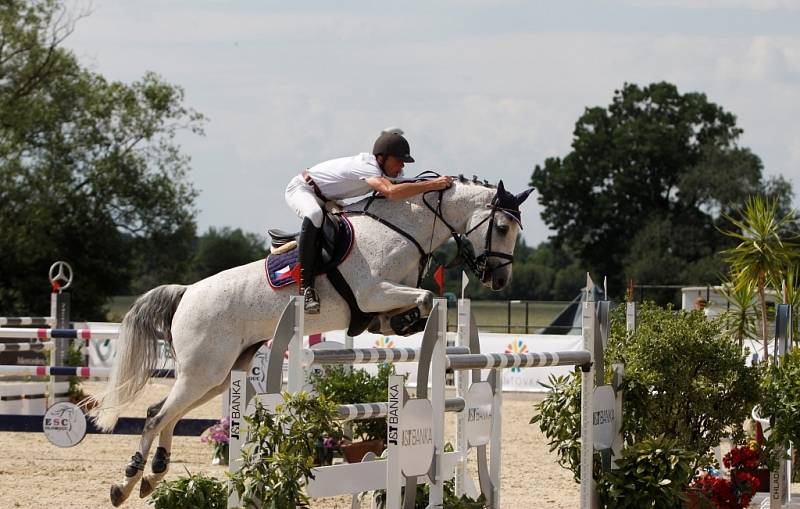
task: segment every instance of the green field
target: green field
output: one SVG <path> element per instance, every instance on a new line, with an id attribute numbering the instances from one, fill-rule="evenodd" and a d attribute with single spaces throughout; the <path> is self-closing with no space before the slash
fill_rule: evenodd
<path id="1" fill-rule="evenodd" d="M 504 301 L 473 301 L 471 305 L 476 322 L 481 330 L 489 332 L 503 332 L 526 333 L 526 303 L 512 303 L 510 321 L 511 326 L 509 331 L 508 303 Z M 569 302 L 529 302 L 527 313 L 528 332 L 533 333 L 537 332 L 552 321 L 559 312 L 566 306 Z M 135 296 L 117 296 L 112 299 L 107 316 L 108 321 L 119 322 L 127 311 L 132 306 Z M 451 304 L 448 310 L 448 321 L 450 330 L 455 330 L 455 325 L 457 321 L 457 308 Z"/>
<path id="2" fill-rule="evenodd" d="M 480 329 L 489 332 L 501 332 L 526 333 L 526 303 L 514 303 L 510 304 L 510 320 L 509 316 L 509 305 L 507 301 L 472 301 L 471 310 Z M 543 327 L 549 324 L 569 303 L 565 302 L 556 302 L 530 301 L 527 307 L 527 333 L 537 333 Z M 457 320 L 457 308 L 452 304 L 448 310 L 448 321 L 450 329 L 454 331 Z"/>

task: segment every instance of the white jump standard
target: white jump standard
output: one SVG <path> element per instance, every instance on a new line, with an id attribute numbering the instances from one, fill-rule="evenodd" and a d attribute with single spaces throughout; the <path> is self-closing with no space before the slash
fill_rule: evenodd
<path id="1" fill-rule="evenodd" d="M 342 420 L 350 420 L 386 417 L 389 430 L 387 438 L 387 461 L 364 464 L 341 464 L 314 468 L 314 478 L 308 481 L 306 492 L 312 498 L 386 489 L 386 509 L 414 508 L 418 477 L 430 485 L 430 507 L 443 507 L 443 482 L 456 476 L 457 496 L 463 493 L 468 450 L 475 447 L 477 454 L 480 491 L 486 496 L 489 508 L 500 508 L 500 411 L 503 368 L 574 365 L 582 367 L 582 393 L 588 396 L 582 399 L 582 443 L 591 445 L 582 449 L 582 468 L 592 472 L 592 401 L 595 378 L 592 353 L 595 347 L 596 313 L 594 302 L 584 303 L 584 347 L 583 351 L 490 354 L 470 353 L 479 351 L 477 328 L 469 312 L 469 301 L 459 303 L 459 347 L 446 348 L 446 300 L 436 299 L 428 319 L 420 349 L 364 349 L 304 350 L 300 348 L 303 315 L 301 299 L 297 298 L 285 310 L 274 336 L 267 375 L 267 395 L 262 396 L 266 404 L 274 404 L 281 389 L 284 353 L 290 349 L 290 393 L 302 386 L 303 368 L 313 364 L 329 364 L 410 361 L 418 361 L 416 398 L 409 397 L 402 375 L 390 377 L 388 402 L 339 406 L 339 415 Z M 248 401 L 246 373 L 233 371 L 231 379 L 231 414 L 240 420 Z M 459 450 L 444 453 L 444 412 L 459 412 Z M 445 371 L 472 372 L 472 385 L 461 384 L 458 398 L 445 398 Z M 245 438 L 243 433 L 234 434 L 232 423 L 230 468 L 234 471 L 239 469 L 239 449 Z M 581 508 L 589 508 L 594 489 L 592 476 L 585 476 L 581 488 Z M 492 370 L 488 381 L 481 381 L 482 369 Z M 489 464 L 487 449 L 490 440 L 492 456 Z M 234 495 L 229 501 L 229 508 L 238 503 Z M 407 487 L 403 501 L 400 496 L 403 485 Z"/>

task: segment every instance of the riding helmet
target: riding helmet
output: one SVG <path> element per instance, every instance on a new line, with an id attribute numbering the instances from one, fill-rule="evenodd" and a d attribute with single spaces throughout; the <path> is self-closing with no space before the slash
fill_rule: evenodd
<path id="1" fill-rule="evenodd" d="M 382 154 L 386 156 L 393 156 L 406 163 L 412 163 L 415 161 L 410 154 L 410 146 L 408 142 L 403 136 L 403 131 L 399 129 L 394 128 L 384 130 L 374 143 L 373 151 L 373 155 L 377 155 Z"/>

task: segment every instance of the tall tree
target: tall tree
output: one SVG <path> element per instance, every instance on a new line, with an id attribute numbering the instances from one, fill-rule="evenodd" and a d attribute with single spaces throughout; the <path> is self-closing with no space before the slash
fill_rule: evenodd
<path id="1" fill-rule="evenodd" d="M 173 278 L 185 275 L 195 228 L 193 203 L 196 194 L 186 177 L 190 162 L 173 139 L 178 129 L 187 128 L 200 133 L 203 117 L 183 105 L 183 91 L 151 73 L 131 84 L 110 81 L 83 67 L 62 43 L 74 29 L 77 16 L 55 0 L 8 0 L 0 5 L 0 268 L 0 310 L 10 313 L 47 311 L 45 274 L 52 260 L 63 259 L 73 263 L 76 274 L 73 308 L 77 317 L 97 317 L 108 297 L 126 288 L 134 261 L 157 258 L 166 246 L 186 260 L 168 268 Z"/>
<path id="2" fill-rule="evenodd" d="M 616 91 L 609 107 L 588 107 L 576 123 L 571 152 L 562 158 L 549 158 L 532 172 L 531 184 L 537 188 L 545 222 L 557 232 L 553 240 L 558 245 L 564 245 L 590 270 L 609 276 L 613 288 L 623 288 L 627 276 L 648 283 L 708 282 L 716 279 L 721 267 L 714 255 L 730 243 L 713 226 L 726 223 L 722 215 L 743 203 L 747 196 L 764 191 L 761 161 L 756 155 L 736 143 L 742 131 L 736 124 L 735 116 L 707 99 L 703 93 L 680 93 L 674 85 L 661 82 L 642 87 L 630 83 Z M 785 182 L 779 182 L 776 191 L 786 193 Z"/>

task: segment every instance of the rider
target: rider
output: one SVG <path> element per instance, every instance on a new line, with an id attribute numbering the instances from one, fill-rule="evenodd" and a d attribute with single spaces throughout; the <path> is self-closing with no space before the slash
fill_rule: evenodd
<path id="1" fill-rule="evenodd" d="M 404 200 L 421 193 L 445 189 L 451 185 L 453 178 L 446 176 L 414 182 L 395 182 L 391 180 L 401 176 L 405 163 L 413 163 L 408 142 L 403 136 L 403 130 L 392 128 L 383 131 L 374 143 L 372 154 L 362 153 L 354 156 L 335 159 L 320 163 L 292 178 L 285 191 L 285 199 L 289 205 L 303 220 L 298 242 L 300 270 L 300 290 L 304 297 L 304 308 L 308 314 L 317 314 L 320 310 L 320 302 L 314 287 L 314 269 L 319 231 L 323 223 L 325 202 L 363 196 L 374 190 L 391 200 Z"/>

